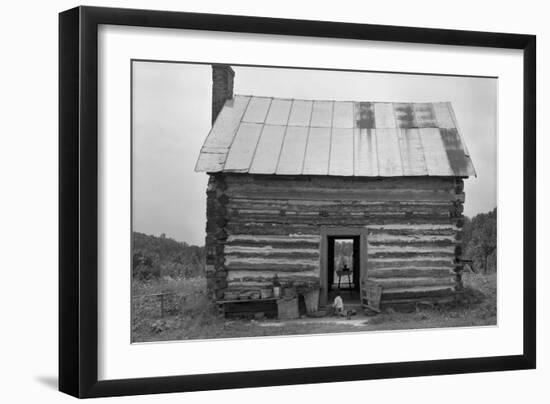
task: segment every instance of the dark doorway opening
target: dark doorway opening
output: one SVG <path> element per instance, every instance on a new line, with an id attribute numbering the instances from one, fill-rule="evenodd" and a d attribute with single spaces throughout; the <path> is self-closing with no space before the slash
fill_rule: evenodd
<path id="1" fill-rule="evenodd" d="M 360 280 L 360 235 L 355 236 L 327 236 L 328 245 L 327 276 L 327 288 L 329 303 L 334 297 L 337 289 L 340 289 L 341 296 L 346 300 L 359 300 Z"/>

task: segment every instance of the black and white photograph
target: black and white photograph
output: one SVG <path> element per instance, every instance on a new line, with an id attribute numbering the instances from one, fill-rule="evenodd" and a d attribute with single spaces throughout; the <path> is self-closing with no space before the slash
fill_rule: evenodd
<path id="1" fill-rule="evenodd" d="M 132 232 L 131 339 L 132 343 L 338 333 L 401 332 L 417 329 L 497 326 L 498 267 L 497 262 L 497 77 L 439 75 L 197 63 L 182 61 L 133 60 L 131 64 Z"/>

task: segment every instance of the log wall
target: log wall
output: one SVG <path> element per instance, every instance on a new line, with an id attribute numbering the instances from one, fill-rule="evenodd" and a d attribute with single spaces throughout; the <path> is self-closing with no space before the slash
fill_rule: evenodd
<path id="1" fill-rule="evenodd" d="M 255 289 L 270 285 L 275 274 L 283 281 L 291 281 L 309 287 L 319 285 L 321 227 L 367 227 L 367 265 L 368 277 L 384 286 L 383 301 L 396 301 L 401 299 L 437 297 L 447 295 L 461 285 L 459 276 L 455 272 L 455 257 L 460 254 L 463 197 L 463 179 L 451 177 L 405 177 L 380 179 L 348 177 L 286 176 L 234 174 L 211 174 L 207 195 L 207 267 L 208 287 L 211 295 L 221 299 L 225 290 L 237 291 Z"/>

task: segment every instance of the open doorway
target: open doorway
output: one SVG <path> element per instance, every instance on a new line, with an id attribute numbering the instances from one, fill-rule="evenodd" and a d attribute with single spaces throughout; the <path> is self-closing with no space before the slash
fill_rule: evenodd
<path id="1" fill-rule="evenodd" d="M 338 289 L 342 297 L 346 301 L 359 301 L 360 297 L 360 235 L 352 236 L 327 236 L 327 250 L 328 255 L 327 260 L 327 299 L 329 302 L 333 300 Z"/>

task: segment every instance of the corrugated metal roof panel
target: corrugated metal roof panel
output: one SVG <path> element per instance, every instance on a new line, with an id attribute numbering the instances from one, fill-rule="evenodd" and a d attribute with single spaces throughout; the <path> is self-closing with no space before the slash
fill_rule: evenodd
<path id="1" fill-rule="evenodd" d="M 337 128 L 354 128 L 354 102 L 344 102 L 336 101 L 335 103 L 334 101 L 333 122 L 332 127 Z"/>
<path id="2" fill-rule="evenodd" d="M 310 128 L 306 150 L 303 169 L 303 174 L 320 175 L 324 175 L 328 174 L 328 168 L 330 155 L 331 135 L 331 128 Z"/>
<path id="3" fill-rule="evenodd" d="M 242 122 L 236 134 L 227 156 L 223 171 L 240 172 L 247 172 L 249 169 L 263 125 L 256 123 L 248 123 Z"/>
<path id="4" fill-rule="evenodd" d="M 377 149 L 379 169 L 379 176 L 404 176 L 401 160 L 401 156 L 400 147 L 398 139 L 397 129 L 376 129 L 377 139 Z"/>
<path id="5" fill-rule="evenodd" d="M 354 157 L 353 129 L 339 128 L 333 128 L 332 132 L 330 156 L 329 175 L 342 176 L 353 176 L 354 172 L 354 164 L 353 155 Z"/>
<path id="6" fill-rule="evenodd" d="M 332 127 L 332 120 L 333 108 L 334 102 L 330 101 L 314 101 L 312 113 L 310 122 L 309 126 L 314 127 Z"/>
<path id="7" fill-rule="evenodd" d="M 476 173 L 463 140 L 460 136 L 452 106 L 448 102 L 426 103 L 407 103 L 293 100 L 263 97 L 236 96 L 225 104 L 203 146 L 196 167 L 196 171 L 217 172 L 221 171 L 289 175 L 346 175 L 379 177 L 396 176 L 452 176 L 467 177 Z"/>
<path id="8" fill-rule="evenodd" d="M 445 128 L 455 128 L 455 124 L 451 113 L 449 110 L 448 104 L 444 102 L 439 102 L 437 103 L 433 103 L 433 107 L 435 115 L 438 124 L 434 127 Z"/>
<path id="9" fill-rule="evenodd" d="M 437 123 L 434 111 L 431 103 L 416 103 L 413 105 L 415 118 L 418 127 L 437 127 Z"/>
<path id="10" fill-rule="evenodd" d="M 375 105 L 375 117 L 377 128 L 395 128 L 396 124 L 394 112 L 393 105 L 392 103 L 381 103 L 377 102 Z"/>
<path id="11" fill-rule="evenodd" d="M 309 128 L 300 126 L 289 126 L 287 128 L 282 147 L 276 172 L 277 174 L 286 175 L 297 175 L 302 173 L 303 162 Z"/>
<path id="12" fill-rule="evenodd" d="M 203 146 L 195 168 L 196 171 L 204 171 L 215 172 L 222 171 L 230 147 L 251 97 L 247 96 L 237 96 L 232 99 L 226 101 L 224 107 L 220 112 L 215 123 L 210 132 Z"/>
<path id="13" fill-rule="evenodd" d="M 407 176 L 417 176 L 428 175 L 428 172 L 424 155 L 424 151 L 417 128 L 411 129 L 399 129 L 398 132 L 399 145 L 401 153 L 401 159 L 403 167 L 403 173 Z"/>
<path id="14" fill-rule="evenodd" d="M 264 123 L 268 111 L 272 100 L 271 98 L 257 97 L 252 97 L 249 103 L 245 113 L 242 119 L 243 122 L 254 123 Z"/>
<path id="15" fill-rule="evenodd" d="M 396 121 L 399 128 L 412 128 L 417 127 L 413 105 L 410 103 L 394 103 L 394 112 Z"/>
<path id="16" fill-rule="evenodd" d="M 296 100 L 293 101 L 290 115 L 288 123 L 289 126 L 309 126 L 311 118 L 312 109 L 313 101 L 305 100 Z"/>
<path id="17" fill-rule="evenodd" d="M 249 172 L 259 174 L 274 174 L 276 170 L 282 144 L 285 133 L 287 127 L 282 125 L 265 125 L 261 134 L 250 168 Z"/>
<path id="18" fill-rule="evenodd" d="M 354 176 L 361 176 L 378 177 L 378 156 L 377 149 L 376 130 L 372 129 L 364 129 L 354 128 Z"/>
<path id="19" fill-rule="evenodd" d="M 454 174 L 449 162 L 443 141 L 442 141 L 440 132 L 438 128 L 421 128 L 423 129 L 418 129 L 423 147 L 428 173 L 428 175 L 434 175 L 453 176 Z"/>
<path id="20" fill-rule="evenodd" d="M 282 99 L 274 99 L 271 103 L 267 117 L 265 123 L 272 125 L 286 125 L 288 121 L 290 113 L 290 109 L 292 104 L 292 100 Z"/>

